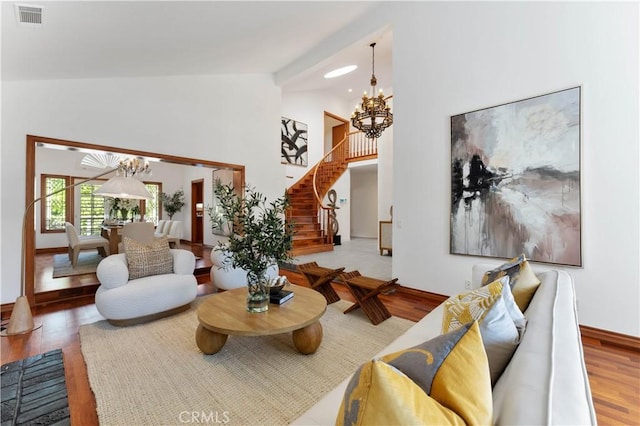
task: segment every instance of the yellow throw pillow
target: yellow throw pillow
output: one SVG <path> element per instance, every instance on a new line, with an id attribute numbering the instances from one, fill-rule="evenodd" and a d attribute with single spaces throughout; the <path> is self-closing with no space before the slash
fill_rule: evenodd
<path id="1" fill-rule="evenodd" d="M 492 393 L 487 362 L 477 321 L 452 332 L 438 337 L 415 347 L 388 355 L 366 363 L 357 370 L 348 385 L 336 421 L 337 425 L 380 425 L 423 424 L 454 425 L 472 424 L 479 425 L 490 424 L 492 420 Z"/>
<path id="2" fill-rule="evenodd" d="M 537 289 L 541 282 L 534 273 L 524 254 L 523 254 L 485 273 L 482 280 L 482 285 L 486 285 L 504 276 L 509 276 L 511 289 L 516 302 L 522 312 L 526 310 Z"/>
<path id="3" fill-rule="evenodd" d="M 520 341 L 521 331 L 520 327 L 524 328 L 525 320 L 511 296 L 507 276 L 499 280 L 470 292 L 449 298 L 444 303 L 442 332 L 446 333 L 458 328 L 462 325 L 474 321 L 479 321 L 480 330 L 489 365 L 492 385 L 495 384 L 510 361 Z M 507 308 L 507 302 L 512 306 Z"/>
<path id="4" fill-rule="evenodd" d="M 124 246 L 129 272 L 129 280 L 132 280 L 153 275 L 168 274 L 173 272 L 173 257 L 166 237 L 159 238 L 149 245 L 146 245 L 127 237 L 124 237 Z"/>
<path id="5" fill-rule="evenodd" d="M 501 298 L 501 294 L 503 285 L 499 280 L 487 285 L 479 288 L 473 291 L 451 297 L 444 302 L 444 308 L 442 334 L 456 329 L 465 324 L 475 321 L 481 321 L 496 301 Z"/>

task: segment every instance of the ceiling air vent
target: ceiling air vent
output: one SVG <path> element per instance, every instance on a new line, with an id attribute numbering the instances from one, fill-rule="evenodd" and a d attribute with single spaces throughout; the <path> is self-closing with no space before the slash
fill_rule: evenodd
<path id="1" fill-rule="evenodd" d="M 25 5 L 16 4 L 16 12 L 17 18 L 19 23 L 23 24 L 36 25 L 42 25 L 42 16 L 43 8 L 39 6 Z"/>

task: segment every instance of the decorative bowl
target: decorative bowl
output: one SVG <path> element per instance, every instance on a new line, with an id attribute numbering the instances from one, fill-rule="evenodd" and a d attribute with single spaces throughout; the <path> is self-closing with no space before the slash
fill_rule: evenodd
<path id="1" fill-rule="evenodd" d="M 278 276 L 269 282 L 269 290 L 270 294 L 276 294 L 280 292 L 288 282 L 286 276 Z"/>

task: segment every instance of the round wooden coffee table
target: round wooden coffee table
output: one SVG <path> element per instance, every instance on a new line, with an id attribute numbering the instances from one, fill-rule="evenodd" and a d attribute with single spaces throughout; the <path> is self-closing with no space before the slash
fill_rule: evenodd
<path id="1" fill-rule="evenodd" d="M 206 354 L 213 354 L 219 351 L 225 344 L 229 335 L 250 336 L 258 336 L 271 335 L 291 332 L 294 345 L 301 354 L 311 354 L 316 351 L 322 340 L 322 327 L 319 320 L 326 311 L 326 298 L 316 291 L 305 287 L 290 284 L 286 289 L 294 292 L 294 297 L 281 305 L 269 304 L 269 308 L 266 312 L 258 313 L 251 313 L 246 311 L 246 299 L 247 289 L 243 287 L 219 293 L 208 297 L 198 309 L 197 313 L 199 324 L 196 333 L 196 342 L 201 351 Z"/>

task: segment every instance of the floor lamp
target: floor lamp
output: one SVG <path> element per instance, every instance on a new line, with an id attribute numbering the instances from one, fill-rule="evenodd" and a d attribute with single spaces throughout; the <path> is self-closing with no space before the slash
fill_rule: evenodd
<path id="1" fill-rule="evenodd" d="M 153 198 L 142 182 L 132 176 L 138 173 L 151 173 L 147 163 L 142 167 L 138 159 L 122 161 L 118 167 L 65 187 L 33 200 L 26 208 L 23 218 L 22 236 L 20 296 L 16 299 L 8 325 L 1 335 L 6 336 L 29 333 L 35 329 L 29 301 L 25 295 L 25 253 L 27 226 L 26 228 L 27 217 L 30 211 L 36 203 L 54 195 L 104 176 L 113 172 L 118 172 L 118 175 L 111 178 L 97 190 L 93 194 L 108 197 L 134 199 L 149 199 Z"/>

